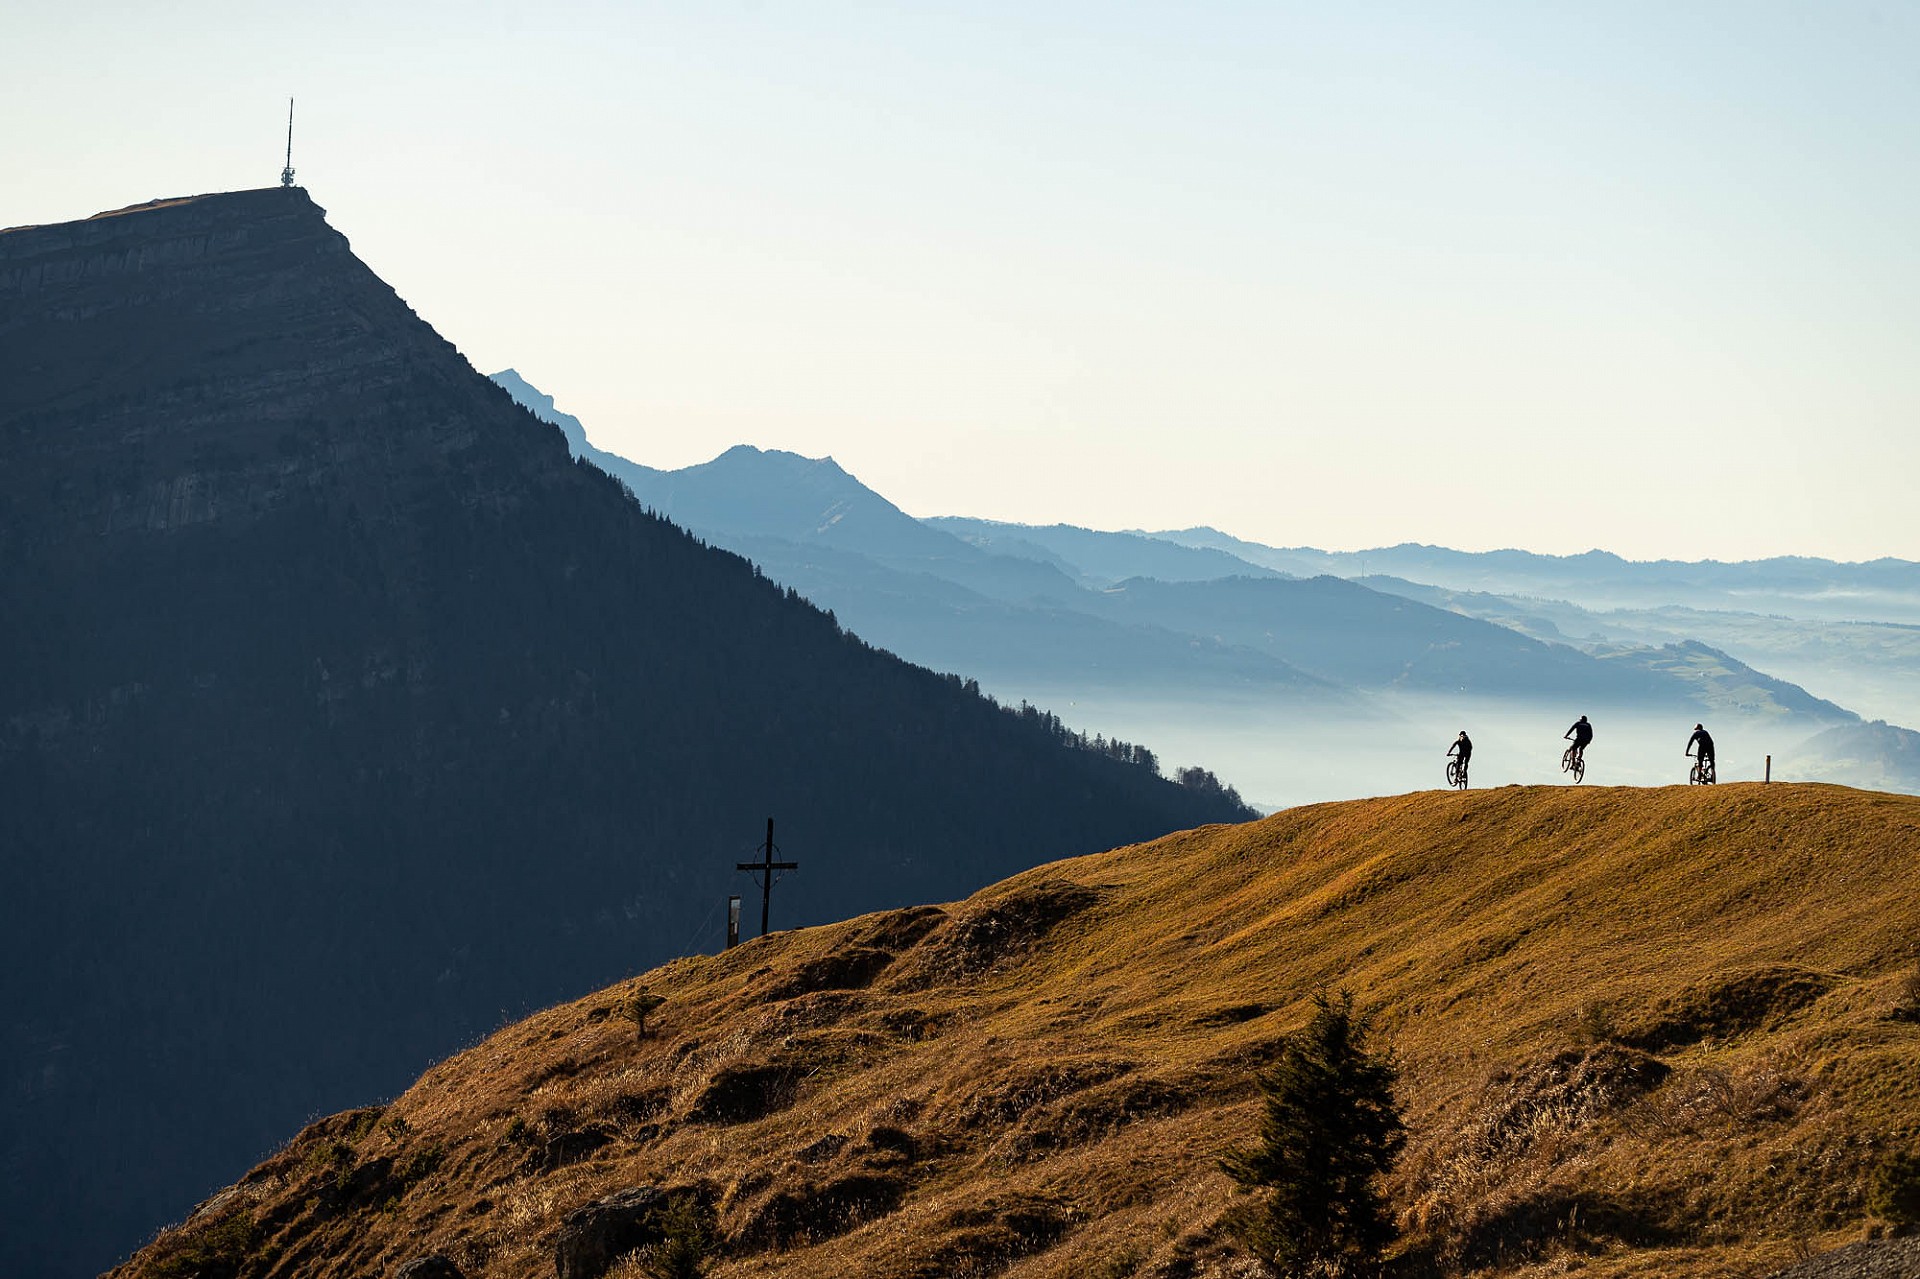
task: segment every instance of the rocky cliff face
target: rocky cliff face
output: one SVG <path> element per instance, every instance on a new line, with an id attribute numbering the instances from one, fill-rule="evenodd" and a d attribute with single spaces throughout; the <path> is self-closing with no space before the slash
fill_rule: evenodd
<path id="1" fill-rule="evenodd" d="M 803 871 L 782 887 L 775 922 L 795 923 L 962 892 L 1046 855 L 1130 841 L 1237 812 L 1069 743 L 1043 716 L 1011 714 L 843 634 L 830 617 L 652 515 L 475 371 L 360 262 L 303 191 L 275 189 L 161 202 L 71 224 L 0 231 L 0 945 L 0 1274 L 37 1277 L 101 1267 L 253 1158 L 302 1115 L 376 1098 L 499 1019 L 715 940 L 733 869 L 772 812 Z"/>
<path id="2" fill-rule="evenodd" d="M 565 472 L 566 451 L 544 432 L 477 433 L 474 414 L 501 409 L 494 388 L 473 379 L 463 359 L 362 264 L 302 190 L 275 189 L 147 205 L 75 223 L 15 230 L 0 236 L 0 375 L 9 389 L 0 409 L 12 470 L 4 529 L 81 529 L 103 535 L 219 521 L 230 529 L 286 503 L 293 495 L 348 484 L 351 499 L 392 478 L 445 474 L 449 465 L 474 475 L 474 499 L 501 502 Z"/>

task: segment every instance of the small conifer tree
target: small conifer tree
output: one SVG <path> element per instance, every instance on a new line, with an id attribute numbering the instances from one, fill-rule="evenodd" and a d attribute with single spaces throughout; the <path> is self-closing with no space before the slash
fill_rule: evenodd
<path id="1" fill-rule="evenodd" d="M 626 1016 L 636 1025 L 637 1037 L 644 1039 L 647 1034 L 647 1020 L 650 1015 L 666 1002 L 664 997 L 642 988 L 625 1003 Z"/>
<path id="2" fill-rule="evenodd" d="M 663 1239 L 647 1253 L 643 1263 L 644 1273 L 651 1279 L 700 1279 L 707 1274 L 709 1258 L 720 1242 L 712 1206 L 694 1194 L 675 1195 L 655 1220 Z"/>
<path id="3" fill-rule="evenodd" d="M 1394 1234 L 1377 1180 L 1389 1170 L 1403 1142 L 1405 1130 L 1392 1097 L 1397 1073 L 1385 1055 L 1367 1051 L 1368 1018 L 1354 1010 L 1351 994 L 1343 991 L 1336 997 L 1316 994 L 1314 1016 L 1305 1028 L 1285 1038 L 1277 1061 L 1258 1078 L 1264 1106 L 1257 1144 L 1230 1151 L 1220 1164 L 1244 1192 L 1261 1197 L 1228 1216 L 1227 1227 L 1257 1257 L 1286 1279 L 1364 1275 L 1377 1268 L 1381 1253 Z"/>
<path id="4" fill-rule="evenodd" d="M 1920 1232 L 1920 1153 L 1901 1153 L 1888 1156 L 1874 1171 L 1868 1183 L 1867 1205 L 1869 1210 L 1883 1221 L 1893 1235 L 1909 1235 Z"/>

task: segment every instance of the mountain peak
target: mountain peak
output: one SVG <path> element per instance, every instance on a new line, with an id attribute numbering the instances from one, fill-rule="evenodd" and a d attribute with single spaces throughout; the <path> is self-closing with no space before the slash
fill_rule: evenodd
<path id="1" fill-rule="evenodd" d="M 131 234 L 149 237 L 163 233 L 169 223 L 185 224 L 281 217 L 293 212 L 323 219 L 325 210 L 318 206 L 303 187 L 273 187 L 159 198 L 93 214 L 69 221 L 0 228 L 0 253 L 32 241 L 35 233 L 72 234 L 83 228 L 95 237 Z M 28 242 L 13 239 L 24 234 Z"/>
<path id="2" fill-rule="evenodd" d="M 849 479 L 858 483 L 831 455 L 814 458 L 794 451 L 770 448 L 764 449 L 743 442 L 730 447 L 706 465 L 759 463 L 774 465 L 793 471 L 818 471 Z"/>

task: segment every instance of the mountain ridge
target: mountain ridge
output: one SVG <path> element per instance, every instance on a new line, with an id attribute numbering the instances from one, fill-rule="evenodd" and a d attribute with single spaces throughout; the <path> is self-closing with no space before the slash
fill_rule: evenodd
<path id="1" fill-rule="evenodd" d="M 1134 634 L 1188 634 L 1205 649 L 1211 667 L 1189 673 L 1201 688 L 1216 688 L 1221 650 L 1244 650 L 1245 689 L 1293 698 L 1308 684 L 1298 678 L 1276 680 L 1252 655 L 1279 662 L 1313 680 L 1360 690 L 1431 688 L 1505 695 L 1618 696 L 1652 705 L 1705 699 L 1671 661 L 1598 661 L 1576 647 L 1544 641 L 1455 610 L 1399 603 L 1410 595 L 1373 589 L 1311 566 L 1297 575 L 1216 549 L 1184 546 L 1149 535 L 947 517 L 916 521 L 832 462 L 738 445 L 708 463 L 671 472 L 645 471 L 642 500 L 768 566 L 785 582 L 844 613 L 862 631 L 903 652 L 1020 685 L 1054 679 L 1001 651 L 1033 631 L 1031 621 L 919 599 L 906 580 L 860 580 L 846 564 L 826 573 L 807 548 L 817 545 L 870 556 L 888 568 L 977 585 L 961 564 L 1022 562 L 1056 575 L 1043 607 L 1090 615 Z M 824 538 L 822 520 L 842 504 L 883 510 L 891 521 L 880 537 Z M 915 524 L 938 531 L 947 554 L 918 555 L 900 550 L 915 539 L 903 531 Z M 1818 722 L 1846 719 L 1852 713 L 1805 695 L 1787 700 Z M 550 411 L 551 399 L 504 372 L 494 378 L 542 411 Z M 1131 671 L 1126 678 L 1142 689 L 1176 685 L 1165 669 Z M 1368 631 L 1349 619 L 1336 635 L 1329 619 L 1355 613 L 1355 600 L 1374 627 Z M 913 625 L 905 613 L 937 614 L 948 609 L 942 626 Z M 1015 605 L 1034 603 L 1034 597 L 988 587 L 986 592 Z M 787 489 L 832 495 L 795 503 Z"/>
<path id="2" fill-rule="evenodd" d="M 1419 542 L 1332 553 L 1311 547 L 1275 548 L 1201 526 L 1145 534 L 1174 544 L 1223 550 L 1269 567 L 1302 575 L 1325 573 L 1362 578 L 1378 572 L 1445 589 L 1564 598 L 1587 607 L 1643 607 L 1659 604 L 1750 608 L 1762 603 L 1803 617 L 1920 622 L 1920 563 L 1891 557 L 1849 562 L 1791 555 L 1744 561 L 1631 560 L 1598 548 L 1570 556 L 1511 549 L 1471 553 Z M 1848 601 L 1864 597 L 1873 603 L 1870 618 Z"/>
<path id="3" fill-rule="evenodd" d="M 1251 1078 L 1322 990 L 1352 989 L 1397 1057 L 1410 1144 L 1387 1188 L 1410 1257 L 1442 1275 L 1688 1279 L 1757 1274 L 1860 1235 L 1864 1182 L 1883 1152 L 1920 1144 L 1920 1012 L 1908 977 L 1920 912 L 1920 799 L 1828 787 L 1753 784 L 1712 788 L 1508 788 L 1321 804 L 1035 868 L 966 899 L 762 938 L 720 955 L 691 958 L 540 1013 L 437 1065 L 391 1104 L 320 1121 L 115 1274 L 140 1279 L 221 1237 L 235 1278 L 384 1274 L 431 1255 L 469 1279 L 555 1274 L 597 1279 L 619 1248 L 592 1260 L 567 1240 L 647 1187 L 708 1196 L 725 1241 L 713 1279 L 814 1273 L 909 1279 L 973 1272 L 1034 1279 L 1102 1274 L 1213 1279 L 1248 1273 L 1221 1224 L 1234 1199 L 1216 1158 L 1251 1135 L 1259 1107 Z M 641 991 L 664 997 L 642 1036 L 621 1011 Z"/>

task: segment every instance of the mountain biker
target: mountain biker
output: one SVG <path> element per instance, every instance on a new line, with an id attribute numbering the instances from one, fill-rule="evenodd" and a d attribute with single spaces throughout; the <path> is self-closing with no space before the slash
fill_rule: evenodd
<path id="1" fill-rule="evenodd" d="M 1715 749 L 1713 739 L 1701 723 L 1696 723 L 1693 733 L 1688 742 L 1685 754 L 1694 755 L 1696 746 L 1699 765 L 1703 772 L 1711 773 L 1715 757 Z"/>
<path id="2" fill-rule="evenodd" d="M 1473 746 L 1471 741 L 1466 731 L 1462 730 L 1447 752 L 1447 756 L 1457 756 L 1460 770 L 1464 773 L 1467 769 Z"/>
<path id="3" fill-rule="evenodd" d="M 1578 719 L 1563 736 L 1572 740 L 1572 756 L 1577 761 L 1583 760 L 1585 748 L 1593 738 L 1593 729 L 1585 715 L 1581 715 Z"/>

